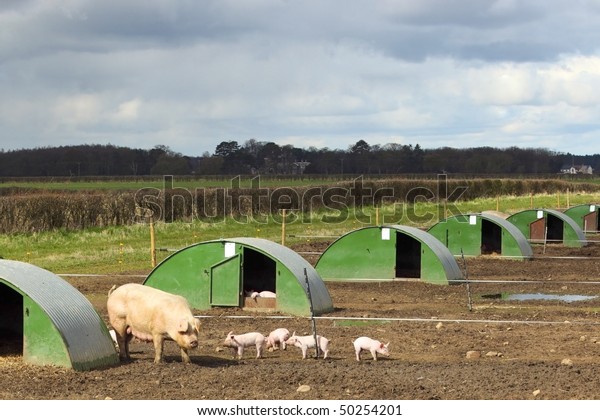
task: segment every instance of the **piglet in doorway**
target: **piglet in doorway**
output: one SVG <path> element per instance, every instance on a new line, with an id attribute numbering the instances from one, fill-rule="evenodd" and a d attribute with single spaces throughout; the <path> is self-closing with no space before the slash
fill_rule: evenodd
<path id="1" fill-rule="evenodd" d="M 250 296 L 251 298 L 256 300 L 258 297 L 265 298 L 276 298 L 276 293 L 269 291 L 263 291 L 259 292 L 253 291 Z"/>

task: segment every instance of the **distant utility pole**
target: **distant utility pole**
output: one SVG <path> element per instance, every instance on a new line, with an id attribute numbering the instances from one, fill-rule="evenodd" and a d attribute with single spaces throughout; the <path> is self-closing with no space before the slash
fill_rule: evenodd
<path id="1" fill-rule="evenodd" d="M 304 173 L 305 169 L 309 164 L 310 166 L 310 162 L 305 161 L 302 161 L 298 162 L 294 162 L 294 165 L 299 168 L 300 173 L 301 175 Z"/>

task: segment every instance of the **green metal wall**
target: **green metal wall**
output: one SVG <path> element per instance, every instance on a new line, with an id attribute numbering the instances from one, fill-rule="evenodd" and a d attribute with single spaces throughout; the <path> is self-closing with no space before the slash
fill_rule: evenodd
<path id="1" fill-rule="evenodd" d="M 243 255 L 245 245 L 226 241 L 214 241 L 194 245 L 176 252 L 156 267 L 145 280 L 144 284 L 172 293 L 184 296 L 192 307 L 199 310 L 207 310 L 214 306 L 239 306 L 242 302 L 244 290 Z M 295 315 L 304 316 L 310 315 L 310 304 L 306 293 L 295 275 L 280 261 L 276 260 L 276 276 L 275 283 L 277 298 L 277 310 Z M 226 252 L 226 246 L 230 247 Z"/>
<path id="2" fill-rule="evenodd" d="M 596 212 L 596 220 L 598 220 L 598 212 L 600 211 L 600 207 L 598 205 L 588 204 L 582 204 L 584 205 L 573 206 L 563 212 L 573 219 L 582 230 L 591 230 L 586 228 L 584 225 L 584 217 L 592 213 Z"/>
<path id="3" fill-rule="evenodd" d="M 27 296 L 23 296 L 23 359 L 28 363 L 39 365 L 53 365 L 72 368 L 72 363 L 62 336 L 48 316 L 45 311 L 42 310 L 39 305 Z"/>
<path id="4" fill-rule="evenodd" d="M 323 254 L 316 265 L 316 269 L 324 280 L 365 280 L 377 279 L 390 280 L 395 277 L 396 243 L 396 235 L 390 235 L 390 240 L 382 240 L 381 228 L 367 228 L 354 231 L 339 238 Z"/>
<path id="5" fill-rule="evenodd" d="M 517 231 L 516 226 L 507 226 L 510 222 L 503 220 L 496 216 L 477 214 L 467 214 L 463 215 L 457 215 L 441 221 L 430 228 L 428 232 L 442 242 L 450 251 L 454 255 L 477 256 L 481 255 L 483 221 L 492 223 L 501 229 L 501 255 L 509 257 L 522 258 L 524 257 L 528 258 L 533 256 L 529 245 L 526 241 L 526 237 L 522 237 Z"/>
<path id="6" fill-rule="evenodd" d="M 449 279 L 445 271 L 445 268 L 437 254 L 430 248 L 422 244 L 421 251 L 421 279 L 429 283 L 438 284 L 448 284 L 448 280 L 458 280 L 457 278 Z"/>
<path id="7" fill-rule="evenodd" d="M 480 255 L 481 253 L 481 235 L 482 223 L 481 218 L 477 217 L 470 218 L 468 215 L 460 215 L 446 219 L 432 226 L 427 232 L 431 234 L 443 243 L 450 251 L 454 255 Z"/>

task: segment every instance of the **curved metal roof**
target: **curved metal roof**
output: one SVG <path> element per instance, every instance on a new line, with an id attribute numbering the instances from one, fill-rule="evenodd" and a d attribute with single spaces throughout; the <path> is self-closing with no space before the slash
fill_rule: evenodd
<path id="1" fill-rule="evenodd" d="M 576 205 L 570 207 L 564 211 L 565 213 L 569 211 L 570 210 L 572 210 L 580 208 L 588 208 L 588 209 L 593 206 L 595 207 L 595 212 L 596 211 L 600 211 L 600 205 L 595 203 L 586 203 L 582 204 Z M 594 210 L 590 210 L 588 211 L 593 212 Z"/>
<path id="2" fill-rule="evenodd" d="M 329 293 L 321 277 L 311 264 L 296 252 L 284 246 L 272 241 L 260 238 L 237 237 L 237 238 L 220 239 L 206 242 L 232 242 L 244 245 L 271 256 L 279 261 L 289 269 L 296 278 L 306 293 L 308 293 L 307 287 L 310 287 L 313 308 L 315 312 L 323 312 L 333 310 L 333 304 Z M 309 286 L 307 286 L 305 278 L 304 270 L 306 270 L 306 277 L 308 278 Z"/>
<path id="3" fill-rule="evenodd" d="M 107 361 L 118 362 L 113 342 L 104 323 L 89 301 L 75 288 L 63 279 L 49 271 L 28 263 L 1 259 L 0 264 L 0 278 L 11 284 L 38 304 L 48 316 L 63 338 L 73 367 L 79 370 L 84 370 L 107 366 Z"/>

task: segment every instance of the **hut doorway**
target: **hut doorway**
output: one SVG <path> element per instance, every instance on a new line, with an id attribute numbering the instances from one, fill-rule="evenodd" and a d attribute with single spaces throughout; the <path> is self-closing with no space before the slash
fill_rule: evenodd
<path id="1" fill-rule="evenodd" d="M 268 256 L 251 248 L 244 248 L 243 261 L 243 287 L 245 291 L 258 291 L 256 292 L 268 291 L 276 293 L 276 262 Z"/>
<path id="2" fill-rule="evenodd" d="M 247 309 L 255 308 L 270 309 L 276 309 L 276 298 L 270 297 L 252 297 L 251 292 L 271 292 L 276 294 L 276 262 L 268 256 L 251 248 L 244 248 L 244 252 L 243 257 L 244 261 L 243 272 L 243 286 L 245 297 L 243 306 Z"/>
<path id="3" fill-rule="evenodd" d="M 547 214 L 547 234 L 546 238 L 548 241 L 559 242 L 563 242 L 564 224 L 563 220 L 551 214 Z"/>
<path id="4" fill-rule="evenodd" d="M 501 254 L 502 250 L 502 227 L 486 219 L 482 219 L 481 240 L 481 254 L 495 254 L 493 253 Z"/>
<path id="5" fill-rule="evenodd" d="M 0 282 L 0 356 L 14 356 L 23 354 L 23 296 L 10 287 Z"/>
<path id="6" fill-rule="evenodd" d="M 395 278 L 421 278 L 421 242 L 418 240 L 410 236 L 396 231 L 396 255 Z"/>

